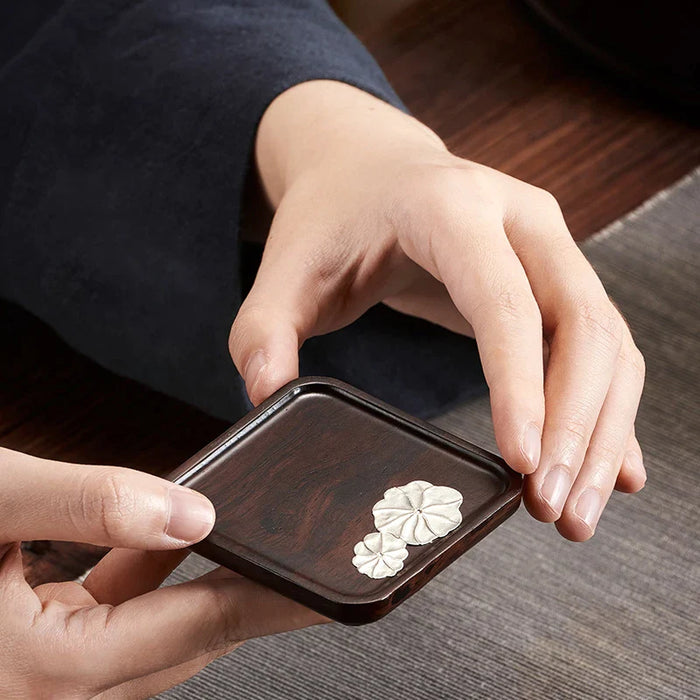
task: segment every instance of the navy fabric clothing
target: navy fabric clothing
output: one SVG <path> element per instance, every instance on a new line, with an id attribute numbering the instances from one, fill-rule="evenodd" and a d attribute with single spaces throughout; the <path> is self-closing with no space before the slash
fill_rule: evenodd
<path id="1" fill-rule="evenodd" d="M 249 408 L 243 385 L 227 352 L 229 327 L 241 302 L 249 255 L 242 258 L 238 232 L 242 197 L 257 125 L 267 105 L 286 88 L 303 81 L 322 78 L 348 82 L 402 108 L 376 63 L 322 0 L 24 0 L 3 7 L 0 26 L 0 296 L 19 304 L 53 327 L 70 345 L 116 373 L 135 379 L 220 417 L 233 421 Z M 338 376 L 416 414 L 427 415 L 484 387 L 473 342 L 378 306 L 350 328 L 308 342 L 302 350 L 301 373 Z"/>

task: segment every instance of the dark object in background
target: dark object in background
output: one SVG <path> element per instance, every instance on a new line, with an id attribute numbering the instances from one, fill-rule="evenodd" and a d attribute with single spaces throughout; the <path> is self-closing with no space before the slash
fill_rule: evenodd
<path id="1" fill-rule="evenodd" d="M 499 458 L 395 409 L 335 379 L 307 378 L 291 382 L 180 467 L 169 478 L 204 493 L 216 506 L 217 520 L 211 535 L 192 549 L 206 557 L 263 584 L 327 616 L 347 624 L 363 624 L 383 617 L 518 509 L 522 479 Z M 352 564 L 354 546 L 375 530 L 372 508 L 389 488 L 409 484 L 416 479 L 456 489 L 462 494 L 461 523 L 445 536 L 420 546 L 410 546 L 403 568 L 390 578 L 373 579 L 359 572 Z"/>
<path id="2" fill-rule="evenodd" d="M 635 2 L 611 2 L 607 0 L 526 0 L 527 4 L 559 35 L 624 80 L 630 80 L 641 87 L 689 106 L 700 107 L 700 2 L 696 0 L 639 0 Z"/>

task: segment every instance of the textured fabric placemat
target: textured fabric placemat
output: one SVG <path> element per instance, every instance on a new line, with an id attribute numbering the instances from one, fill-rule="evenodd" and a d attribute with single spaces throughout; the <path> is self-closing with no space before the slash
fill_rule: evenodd
<path id="1" fill-rule="evenodd" d="M 700 436 L 700 169 L 590 240 L 583 248 L 626 317 L 647 360 L 648 379 L 637 425 L 649 475 L 646 489 L 638 496 L 614 494 L 592 542 L 577 545 L 563 540 L 552 527 L 533 521 L 523 509 L 386 619 L 362 629 L 331 625 L 250 642 L 162 698 L 320 699 L 390 698 L 450 700 L 460 698 L 691 698 L 700 689 L 700 557 L 697 538 L 700 527 L 700 465 L 695 443 Z M 435 421 L 475 442 L 494 448 L 487 401 L 481 398 Z M 192 555 L 171 577 L 170 582 L 187 580 L 210 567 L 205 561 Z"/>

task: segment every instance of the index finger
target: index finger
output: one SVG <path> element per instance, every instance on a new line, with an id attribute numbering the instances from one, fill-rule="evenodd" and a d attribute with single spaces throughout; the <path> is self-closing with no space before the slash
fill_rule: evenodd
<path id="1" fill-rule="evenodd" d="M 109 687 L 187 662 L 208 653 L 248 639 L 301 628 L 326 621 L 322 616 L 260 585 L 236 575 L 225 577 L 220 570 L 196 580 L 147 593 L 115 607 L 104 605 L 79 611 L 67 619 L 68 636 L 76 641 L 74 659 L 79 672 L 99 686 Z M 86 652 L 85 637 L 89 639 Z"/>

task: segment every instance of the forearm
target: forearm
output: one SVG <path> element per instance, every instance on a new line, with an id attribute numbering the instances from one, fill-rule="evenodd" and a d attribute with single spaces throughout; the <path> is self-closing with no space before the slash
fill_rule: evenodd
<path id="1" fill-rule="evenodd" d="M 296 84 L 321 79 L 352 84 L 393 104 L 401 105 L 371 56 L 322 0 L 158 0 L 93 2 L 89 0 L 64 0 L 63 7 L 0 73 L 0 151 L 17 142 L 0 175 L 0 295 L 20 304 L 54 328 L 68 344 L 109 369 L 231 421 L 248 406 L 223 342 L 229 316 L 240 306 L 242 285 L 238 238 L 241 208 L 258 124 L 269 103 Z M 212 339 L 203 351 L 202 338 Z"/>

